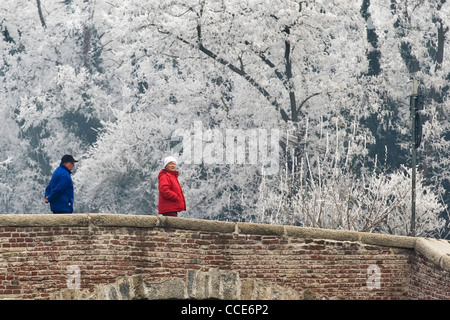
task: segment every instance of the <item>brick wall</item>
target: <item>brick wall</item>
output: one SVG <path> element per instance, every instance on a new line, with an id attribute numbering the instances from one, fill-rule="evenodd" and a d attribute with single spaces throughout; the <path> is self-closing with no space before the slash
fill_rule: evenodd
<path id="1" fill-rule="evenodd" d="M 150 216 L 84 214 L 62 215 L 0 215 L 0 299 L 53 299 L 69 289 L 72 297 L 85 298 L 106 297 L 98 294 L 100 288 L 107 288 L 129 277 L 138 276 L 142 279 L 140 298 L 152 298 L 152 286 L 166 282 L 186 285 L 167 289 L 167 295 L 158 298 L 193 297 L 201 291 L 204 298 L 213 293 L 216 280 L 222 297 L 240 298 L 351 299 L 450 299 L 450 249 L 448 242 L 424 239 L 413 238 L 342 231 L 242 223 L 236 223 Z M 205 287 L 191 289 L 193 273 Z M 120 288 L 107 298 L 120 298 Z M 247 291 L 250 285 L 253 291 Z"/>

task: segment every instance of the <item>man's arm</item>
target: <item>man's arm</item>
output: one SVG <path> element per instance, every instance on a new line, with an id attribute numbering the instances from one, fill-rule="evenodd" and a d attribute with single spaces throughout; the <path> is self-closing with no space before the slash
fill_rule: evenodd
<path id="1" fill-rule="evenodd" d="M 49 193 L 46 197 L 46 198 L 48 202 L 52 202 L 54 201 L 64 193 L 66 189 L 70 186 L 70 182 L 69 178 L 63 175 L 59 177 L 56 185 Z"/>

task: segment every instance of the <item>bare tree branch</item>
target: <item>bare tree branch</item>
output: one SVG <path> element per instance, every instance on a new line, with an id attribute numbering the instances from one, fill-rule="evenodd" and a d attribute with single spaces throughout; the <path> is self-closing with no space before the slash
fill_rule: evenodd
<path id="1" fill-rule="evenodd" d="M 41 7 L 41 2 L 40 0 L 36 0 L 38 10 L 38 14 L 41 22 L 42 27 L 45 28 L 46 28 L 46 24 L 44 19 Z"/>
<path id="2" fill-rule="evenodd" d="M 185 39 L 166 30 L 165 30 L 158 26 L 152 25 L 157 28 L 158 32 L 166 34 L 173 36 L 180 41 L 198 50 L 215 61 L 226 67 L 235 73 L 243 78 L 263 95 L 281 114 L 283 120 L 287 122 L 289 118 L 286 113 L 281 107 L 277 100 L 259 83 L 250 75 L 241 68 L 239 68 L 232 63 L 225 59 L 219 56 L 204 46 L 201 42 L 201 26 L 197 24 L 197 36 L 199 41 L 197 44 L 193 44 Z"/>

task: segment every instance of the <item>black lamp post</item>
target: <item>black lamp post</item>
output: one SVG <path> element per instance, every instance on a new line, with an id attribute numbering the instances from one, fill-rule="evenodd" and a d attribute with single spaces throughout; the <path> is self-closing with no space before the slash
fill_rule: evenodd
<path id="1" fill-rule="evenodd" d="M 422 95 L 419 94 L 419 85 L 417 80 L 413 80 L 413 92 L 410 98 L 410 108 L 412 123 L 412 141 L 411 145 L 412 155 L 412 186 L 411 219 L 411 226 L 409 236 L 415 236 L 416 232 L 416 177 L 417 155 L 417 149 L 420 145 L 421 141 L 422 129 L 421 117 L 419 111 L 423 109 L 424 100 Z"/>

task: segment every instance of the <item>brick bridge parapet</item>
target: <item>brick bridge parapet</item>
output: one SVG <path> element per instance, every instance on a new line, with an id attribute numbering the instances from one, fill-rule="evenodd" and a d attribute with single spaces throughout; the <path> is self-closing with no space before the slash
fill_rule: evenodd
<path id="1" fill-rule="evenodd" d="M 450 244 L 447 240 L 289 226 L 217 221 L 144 215 L 104 214 L 84 213 L 63 215 L 41 214 L 6 214 L 0 216 L 0 299 L 276 299 L 450 299 Z"/>

